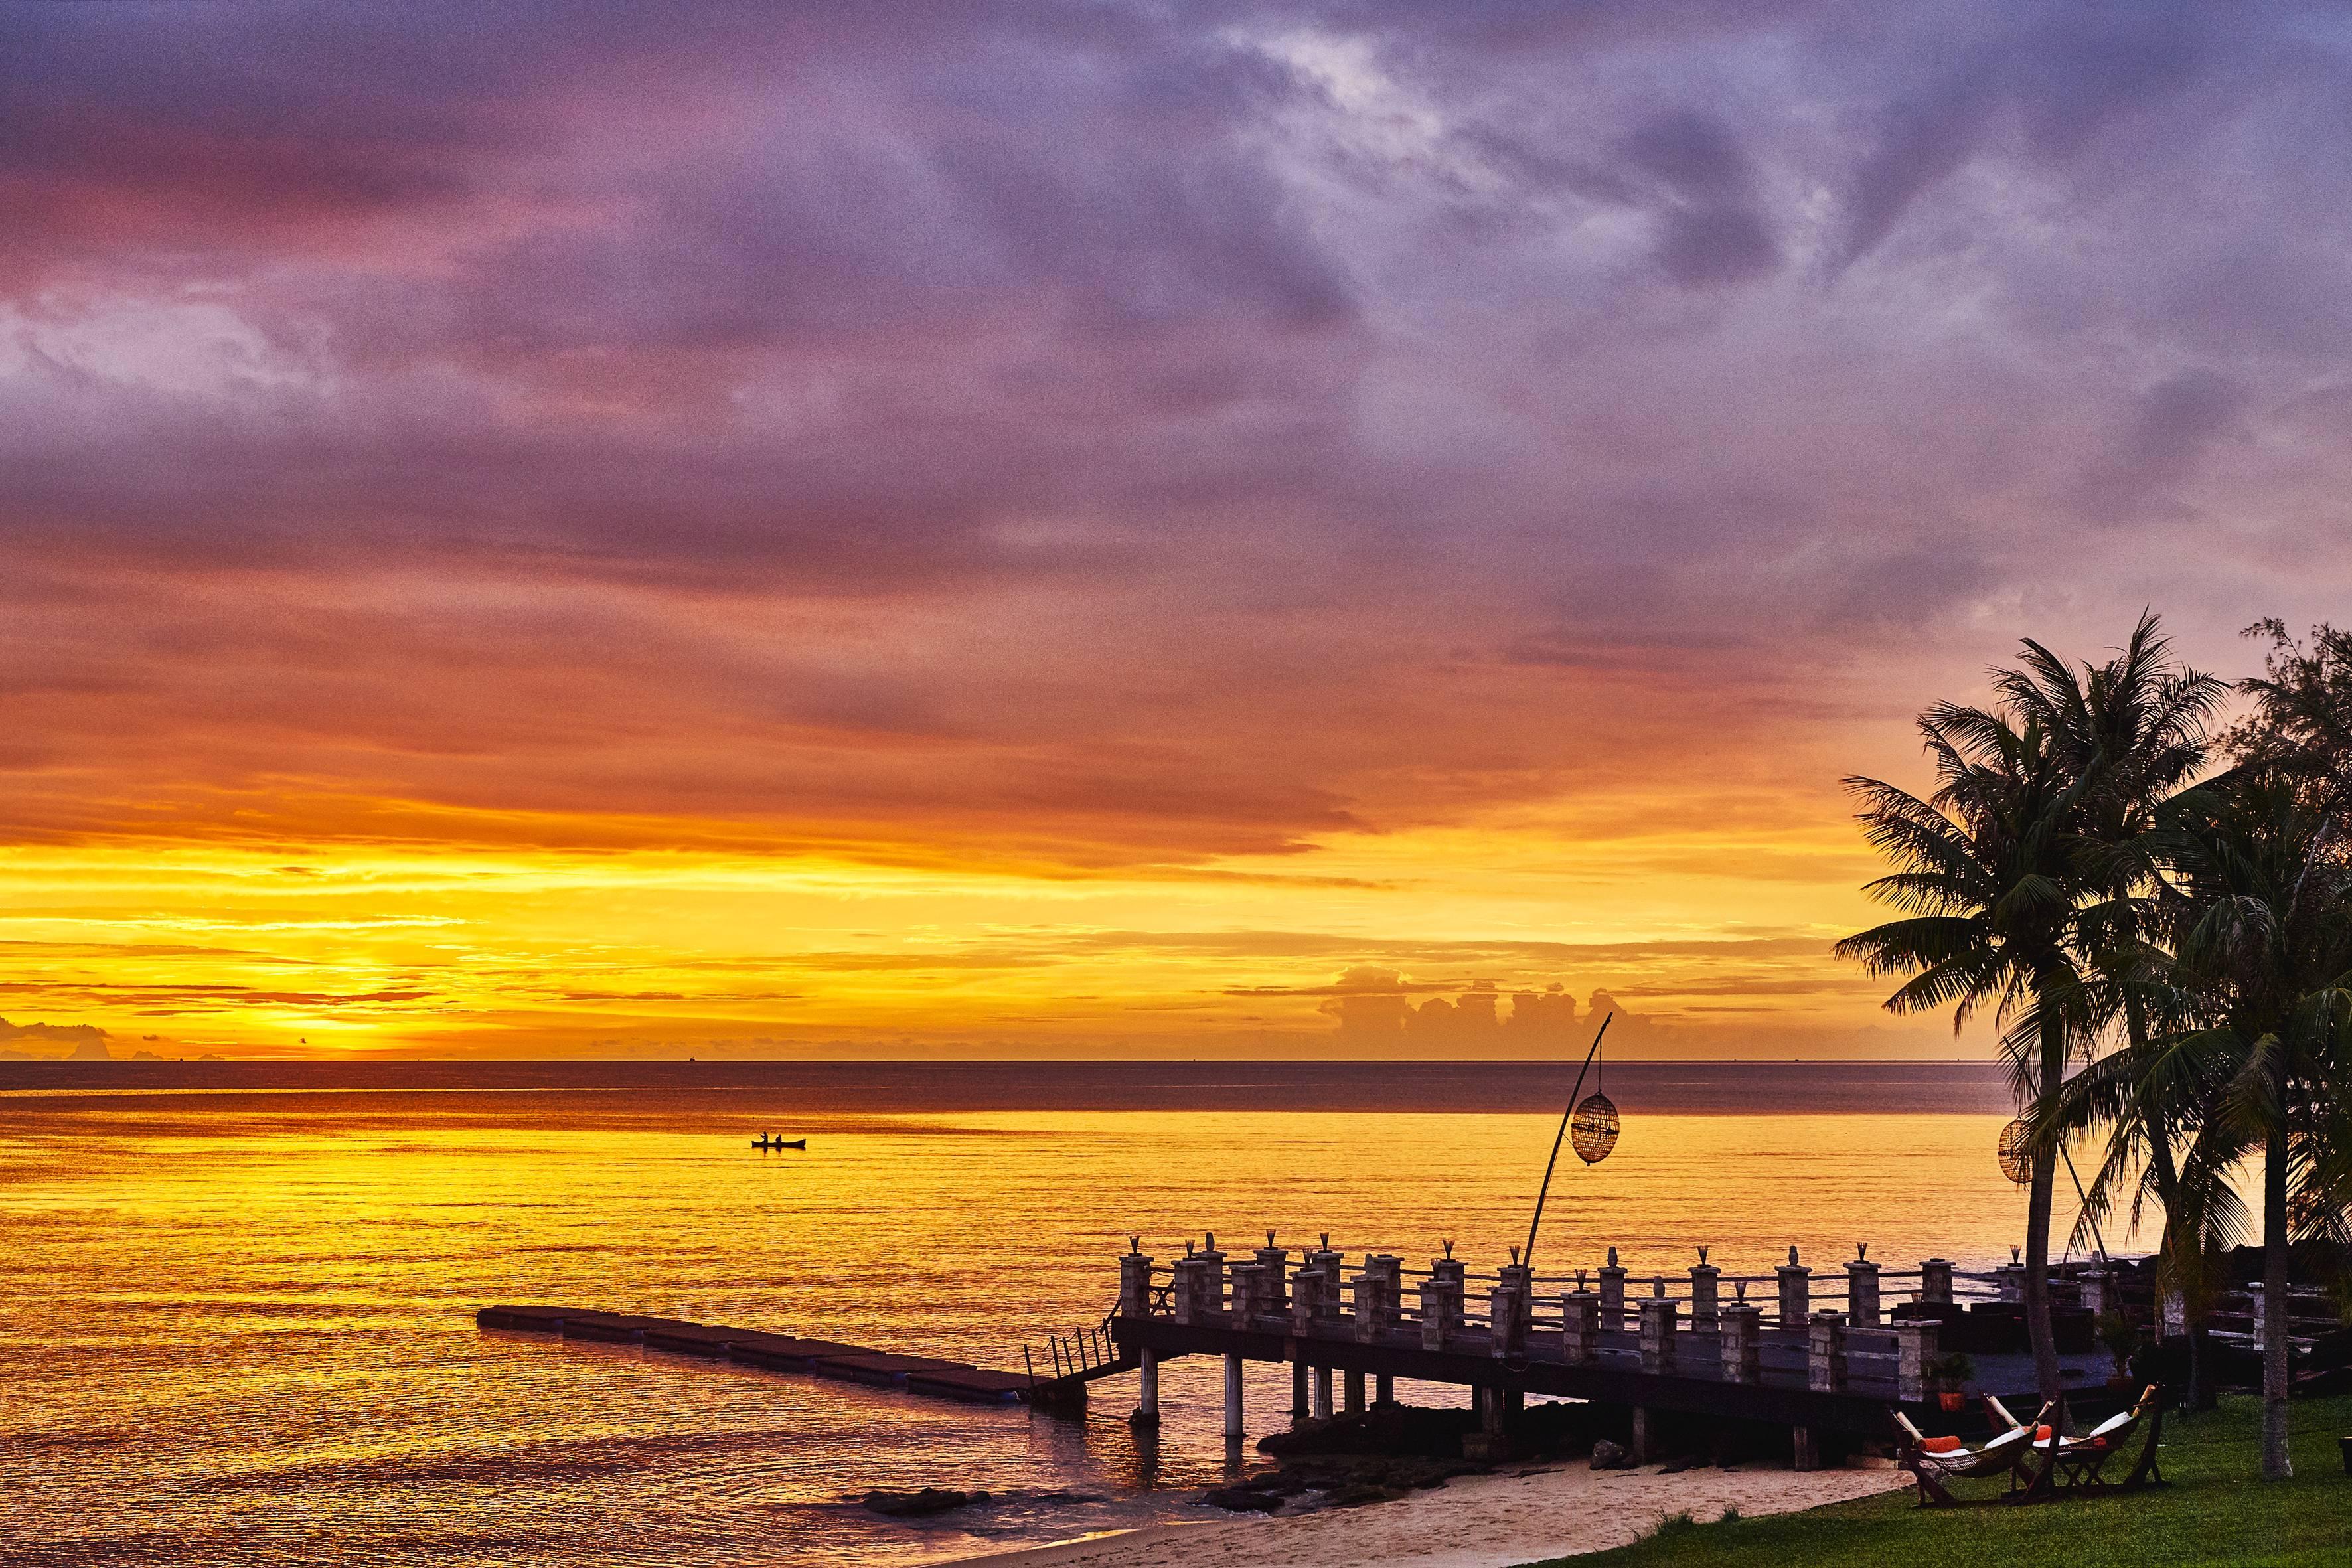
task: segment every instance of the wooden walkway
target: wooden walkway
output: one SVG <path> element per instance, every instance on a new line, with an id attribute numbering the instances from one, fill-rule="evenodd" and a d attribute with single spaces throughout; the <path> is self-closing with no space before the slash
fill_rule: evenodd
<path id="1" fill-rule="evenodd" d="M 483 1308 L 475 1316 L 483 1329 L 559 1335 L 562 1338 L 642 1345 L 653 1350 L 819 1375 L 931 1396 L 982 1403 L 1052 1402 L 1057 1392 L 1055 1379 L 978 1367 L 949 1359 L 899 1354 L 849 1344 L 724 1325 L 706 1325 L 677 1319 L 622 1314 L 581 1308 L 503 1304 Z"/>

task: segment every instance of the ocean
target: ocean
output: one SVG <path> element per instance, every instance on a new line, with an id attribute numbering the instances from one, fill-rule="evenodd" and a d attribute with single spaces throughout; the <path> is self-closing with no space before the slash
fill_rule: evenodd
<path id="1" fill-rule="evenodd" d="M 1574 1068 L 1550 1064 L 9 1064 L 0 1067 L 0 1529 L 9 1563 L 918 1564 L 1193 1515 L 1197 1491 L 1226 1474 L 1219 1368 L 1197 1358 L 1166 1366 L 1158 1438 L 1131 1433 L 1132 1376 L 1102 1383 L 1084 1418 L 955 1404 L 625 1347 L 478 1331 L 473 1311 L 493 1301 L 561 1302 L 766 1328 L 1019 1369 L 1023 1346 L 1102 1319 L 1129 1235 L 1163 1260 L 1212 1230 L 1238 1250 L 1263 1239 L 1433 1257 L 1446 1239 L 1481 1268 L 1521 1240 Z M 1831 1271 L 1863 1244 L 1892 1268 L 1934 1254 L 1987 1266 L 2021 1239 L 2024 1203 L 1993 1159 L 2010 1093 L 1991 1066 L 1847 1063 L 1608 1065 L 1603 1086 L 1625 1119 L 1614 1156 L 1590 1169 L 1563 1154 L 1539 1244 L 1544 1272 L 1596 1265 L 1612 1244 L 1633 1272 L 1685 1270 L 1702 1244 L 1727 1271 L 1766 1271 L 1793 1246 Z M 856 1506 L 856 1493 L 932 1485 L 989 1489 L 998 1502 L 928 1521 L 889 1521 Z M 1286 1372 L 1253 1365 L 1244 1398 L 1253 1435 L 1286 1424 Z M 765 1131 L 809 1140 L 804 1152 L 751 1149 Z M 1454 1402 L 1450 1391 L 1405 1386 L 1408 1400 Z"/>

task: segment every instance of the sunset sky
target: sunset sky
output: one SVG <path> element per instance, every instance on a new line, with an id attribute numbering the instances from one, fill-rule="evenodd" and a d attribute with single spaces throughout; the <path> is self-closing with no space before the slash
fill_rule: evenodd
<path id="1" fill-rule="evenodd" d="M 2033 636 L 2095 658 L 2152 604 L 2197 664 L 2234 679 L 2255 667 L 2246 623 L 2352 615 L 2352 22 L 2340 5 L 1192 3 L 288 6 L 221 3 L 12 5 L 0 15 L 0 1048 L 56 1055 L 101 1028 L 113 1055 L 1529 1055 L 1581 1048 L 1601 991 L 1631 1055 L 1985 1054 L 1942 1019 L 1897 1021 L 1829 942 L 1874 917 L 1842 776 L 1926 777 L 1909 718 Z"/>

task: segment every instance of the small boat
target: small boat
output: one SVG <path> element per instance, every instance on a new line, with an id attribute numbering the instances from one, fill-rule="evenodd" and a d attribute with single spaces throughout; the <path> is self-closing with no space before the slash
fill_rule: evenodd
<path id="1" fill-rule="evenodd" d="M 765 1135 L 751 1142 L 752 1147 L 764 1150 L 804 1150 L 806 1146 L 805 1138 L 787 1142 L 772 1135 Z"/>

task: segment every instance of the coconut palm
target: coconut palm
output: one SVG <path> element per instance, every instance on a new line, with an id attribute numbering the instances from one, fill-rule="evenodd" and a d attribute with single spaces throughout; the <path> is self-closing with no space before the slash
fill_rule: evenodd
<path id="1" fill-rule="evenodd" d="M 2166 805 L 2204 769 L 2210 754 L 2210 723 L 2229 692 L 2225 682 L 2175 663 L 2157 616 L 2145 612 L 2123 647 L 2105 664 L 2074 667 L 2039 643 L 2027 641 L 2020 668 L 1993 672 L 2005 706 L 2047 731 L 2058 767 L 2081 788 L 2073 869 L 2096 897 L 2077 912 L 2077 946 L 2089 980 L 2095 1016 L 2122 1043 L 2116 1054 L 2055 1093 L 2046 1090 L 2034 1107 L 2038 1138 L 2063 1139 L 2070 1130 L 2104 1122 L 2110 1130 L 2109 1148 L 2076 1224 L 2077 1245 L 2094 1237 L 2117 1196 L 2129 1186 L 2131 1224 L 2137 1226 L 2150 1198 L 2165 1215 L 2159 1264 L 2193 1323 L 2211 1302 L 2216 1237 L 2231 1237 L 2243 1215 L 2224 1179 L 2208 1192 L 2185 1188 L 2175 1144 L 2198 1124 L 2195 1082 L 2148 1062 L 2153 1018 L 2170 1009 L 2170 955 L 2152 939 L 2163 882 L 2158 858 Z"/>
<path id="2" fill-rule="evenodd" d="M 1905 917 L 1846 938 L 1835 949 L 1875 975 L 1905 977 L 1885 1005 L 1898 1014 L 1954 1008 L 1956 1033 L 1979 1010 L 1990 1005 L 2021 1094 L 2030 1100 L 2063 1082 L 2073 1043 L 2090 1033 L 2093 998 L 2076 958 L 2078 916 L 2092 894 L 2074 868 L 2083 782 L 2070 776 L 2041 720 L 1944 703 L 1922 716 L 1918 724 L 1936 772 L 1936 789 L 1926 800 L 1874 778 L 1849 778 L 1867 840 L 1896 868 L 1865 889 Z M 2060 1387 L 2048 1287 L 2048 1246 L 2057 1142 L 2042 1138 L 2032 1150 L 2024 1279 L 2027 1321 L 2042 1391 L 2053 1398 Z"/>

